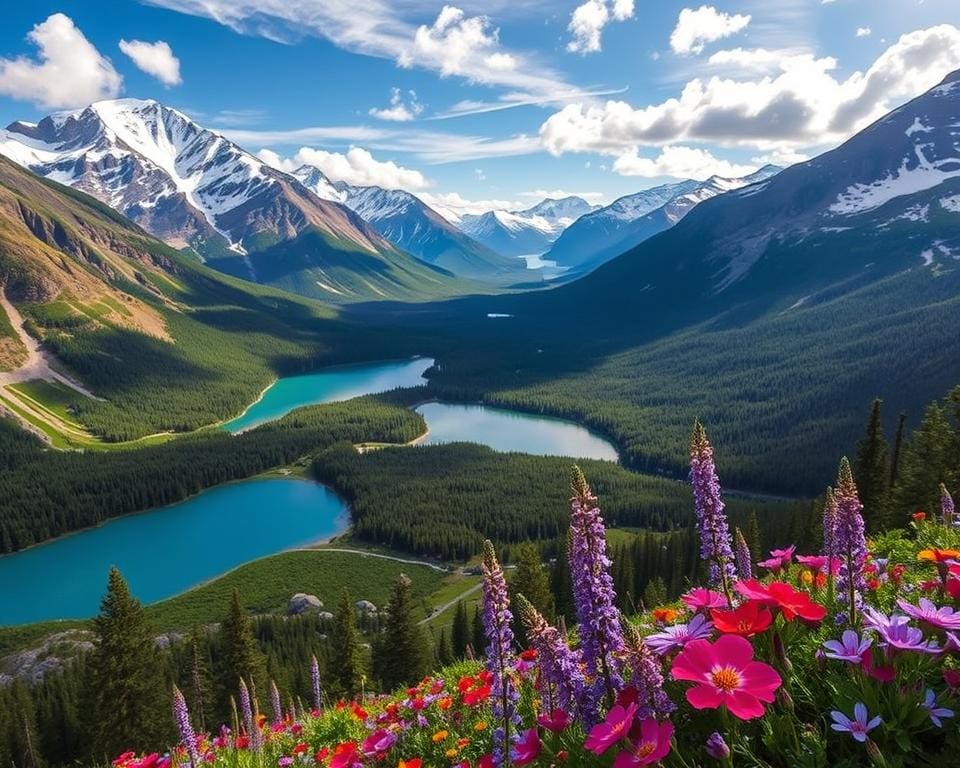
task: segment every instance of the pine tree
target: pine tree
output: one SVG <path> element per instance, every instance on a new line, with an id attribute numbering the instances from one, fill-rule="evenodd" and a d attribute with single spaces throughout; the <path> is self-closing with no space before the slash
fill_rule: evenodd
<path id="1" fill-rule="evenodd" d="M 855 474 L 860 499 L 863 505 L 863 515 L 868 532 L 875 532 L 884 527 L 890 469 L 888 465 L 888 446 L 883 432 L 881 408 L 883 402 L 877 398 L 872 403 L 865 435 L 858 445 Z"/>
<path id="2" fill-rule="evenodd" d="M 910 514 L 920 508 L 930 514 L 940 508 L 939 483 L 944 482 L 948 488 L 956 487 L 957 477 L 957 439 L 941 404 L 935 403 L 928 406 L 920 426 L 912 435 L 902 454 L 899 464 L 897 488 L 893 496 L 894 523 L 900 524 L 905 522 Z"/>
<path id="3" fill-rule="evenodd" d="M 567 621 L 571 621 L 573 617 L 572 584 L 569 567 L 568 553 L 568 539 L 565 538 L 559 554 L 552 567 L 550 577 L 550 588 L 554 598 L 555 612 L 557 616 L 563 616 Z"/>
<path id="4" fill-rule="evenodd" d="M 86 686 L 87 700 L 84 707 L 89 756 L 95 761 L 109 760 L 127 749 L 143 750 L 158 749 L 166 743 L 172 728 L 162 694 L 170 688 L 164 677 L 160 656 L 140 603 L 132 595 L 119 570 L 111 568 L 107 592 L 101 603 L 100 613 L 93 622 L 97 646 L 91 655 Z"/>
<path id="5" fill-rule="evenodd" d="M 464 601 L 460 600 L 456 605 L 451 633 L 451 639 L 452 653 L 455 659 L 460 659 L 465 658 L 467 645 L 470 643 L 470 630 L 469 619 Z"/>
<path id="6" fill-rule="evenodd" d="M 222 717 L 229 712 L 230 698 L 238 694 L 241 679 L 252 689 L 265 690 L 266 680 L 266 664 L 264 656 L 254 636 L 251 619 L 241 605 L 239 593 L 234 590 L 227 616 L 220 625 L 220 649 L 218 670 L 219 710 Z"/>
<path id="7" fill-rule="evenodd" d="M 893 488 L 897 483 L 899 475 L 899 466 L 902 455 L 905 429 L 906 414 L 901 412 L 898 419 L 898 423 L 894 441 L 890 464 L 890 476 L 889 487 Z"/>
<path id="8" fill-rule="evenodd" d="M 187 668 L 182 688 L 189 705 L 189 710 L 193 715 L 200 732 L 206 732 L 208 723 L 212 724 L 214 720 L 212 693 L 213 687 L 211 679 L 209 659 L 209 639 L 200 627 L 195 627 L 187 642 L 188 647 Z"/>
<path id="9" fill-rule="evenodd" d="M 345 588 L 341 594 L 334 620 L 334 624 L 330 639 L 327 675 L 328 686 L 335 694 L 353 698 L 361 692 L 365 673 L 365 666 L 359 633 L 357 629 L 356 612 L 348 592 Z"/>
<path id="10" fill-rule="evenodd" d="M 644 607 L 649 610 L 662 605 L 667 601 L 667 590 L 666 585 L 662 577 L 657 576 L 648 583 L 643 595 Z"/>
<path id="11" fill-rule="evenodd" d="M 421 680 L 428 670 L 429 662 L 424 652 L 426 644 L 422 631 L 413 619 L 410 591 L 412 581 L 404 574 L 400 574 L 395 581 L 388 604 L 385 632 L 377 646 L 374 662 L 375 673 L 385 690 L 409 686 Z"/>
<path id="12" fill-rule="evenodd" d="M 747 536 L 747 541 L 754 564 L 764 558 L 762 556 L 764 551 L 762 535 L 760 529 L 757 515 L 754 509 L 750 515 Z"/>
<path id="13" fill-rule="evenodd" d="M 553 620 L 555 609 L 547 572 L 544 567 L 539 549 L 533 543 L 524 543 L 517 548 L 516 561 L 517 566 L 509 582 L 509 589 L 512 602 L 517 594 L 521 594 L 549 621 Z M 526 633 L 518 614 L 515 618 L 513 630 L 518 643 L 522 646 L 526 646 Z"/>
<path id="14" fill-rule="evenodd" d="M 7 699 L 0 698 L 0 755 L 0 759 L 4 759 L 4 765 L 10 765 L 16 768 L 41 768 L 44 762 L 40 752 L 40 745 L 36 717 L 36 708 L 29 689 L 22 681 L 16 680 L 7 691 Z"/>
<path id="15" fill-rule="evenodd" d="M 471 644 L 474 655 L 477 657 L 483 656 L 486 652 L 487 640 L 484 630 L 480 604 L 479 601 L 476 605 L 472 623 L 472 635 Z"/>
<path id="16" fill-rule="evenodd" d="M 450 639 L 446 632 L 446 628 L 441 628 L 439 636 L 436 645 L 436 661 L 441 667 L 445 667 L 449 665 L 454 661 L 454 657 Z"/>

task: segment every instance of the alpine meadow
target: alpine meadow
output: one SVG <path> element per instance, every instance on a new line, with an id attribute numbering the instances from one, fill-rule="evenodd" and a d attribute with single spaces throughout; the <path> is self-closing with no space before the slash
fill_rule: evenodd
<path id="1" fill-rule="evenodd" d="M 18 768 L 916 768 L 955 765 L 960 748 L 960 269 L 960 9 L 954 0 L 709 0 L 702 4 L 624 0 L 370 0 L 24 0 L 4 7 L 0 27 L 0 424 L 0 766 Z"/>

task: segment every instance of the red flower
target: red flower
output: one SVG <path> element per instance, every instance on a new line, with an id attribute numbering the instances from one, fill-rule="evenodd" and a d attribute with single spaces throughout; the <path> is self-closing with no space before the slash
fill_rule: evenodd
<path id="1" fill-rule="evenodd" d="M 537 723 L 551 732 L 558 733 L 566 729 L 571 724 L 572 719 L 568 713 L 563 710 L 554 710 L 549 713 L 540 715 L 537 719 Z"/>
<path id="2" fill-rule="evenodd" d="M 495 766 L 492 754 L 488 754 L 483 755 L 478 761 L 477 764 L 477 768 L 495 768 Z"/>
<path id="3" fill-rule="evenodd" d="M 912 514 L 912 519 L 916 522 L 923 522 L 926 518 L 926 514 L 923 510 L 919 510 Z"/>
<path id="4" fill-rule="evenodd" d="M 794 589 L 789 583 L 774 581 L 767 586 L 756 580 L 745 580 L 737 583 L 736 588 L 740 593 L 749 599 L 758 601 L 779 609 L 787 621 L 791 621 L 798 616 L 802 619 L 810 621 L 821 621 L 827 613 L 825 607 L 811 600 L 807 593 Z"/>
<path id="5" fill-rule="evenodd" d="M 330 768 L 353 768 L 361 763 L 356 742 L 351 741 L 338 744 L 334 750 L 330 763 Z"/>
<path id="6" fill-rule="evenodd" d="M 542 747 L 540 739 L 536 728 L 531 728 L 523 733 L 520 740 L 513 749 L 513 765 L 518 766 L 524 766 L 530 764 L 539 756 Z"/>
<path id="7" fill-rule="evenodd" d="M 771 625 L 773 617 L 768 608 L 761 602 L 754 600 L 750 600 L 734 610 L 724 610 L 712 609 L 711 614 L 715 628 L 721 632 L 749 637 L 764 631 Z"/>
<path id="8" fill-rule="evenodd" d="M 520 658 L 525 661 L 535 661 L 538 655 L 536 649 L 529 648 L 525 650 L 520 654 Z"/>
<path id="9" fill-rule="evenodd" d="M 358 704 L 354 703 L 352 705 L 352 712 L 354 716 L 358 719 L 362 720 L 366 720 L 369 714 L 361 707 Z"/>

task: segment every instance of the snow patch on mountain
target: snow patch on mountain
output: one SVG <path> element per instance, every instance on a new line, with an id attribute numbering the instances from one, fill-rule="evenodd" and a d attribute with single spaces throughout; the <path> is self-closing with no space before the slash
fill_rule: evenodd
<path id="1" fill-rule="evenodd" d="M 917 133 L 929 133 L 935 130 L 933 127 L 924 125 L 920 117 L 916 116 L 911 126 L 906 129 L 905 134 L 909 137 Z"/>
<path id="2" fill-rule="evenodd" d="M 960 213 L 960 194 L 939 199 L 939 204 L 944 210 L 955 213 Z"/>

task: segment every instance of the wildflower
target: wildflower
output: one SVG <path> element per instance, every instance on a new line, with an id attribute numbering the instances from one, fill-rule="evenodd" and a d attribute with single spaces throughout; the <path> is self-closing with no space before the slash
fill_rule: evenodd
<path id="1" fill-rule="evenodd" d="M 634 702 L 626 707 L 616 704 L 609 710 L 604 721 L 592 727 L 584 744 L 586 749 L 598 756 L 603 754 L 612 746 L 626 736 L 629 732 L 638 708 Z"/>
<path id="2" fill-rule="evenodd" d="M 739 527 L 737 527 L 734 534 L 735 554 L 735 563 L 738 579 L 749 579 L 753 578 L 753 573 L 752 556 L 748 544 Z"/>
<path id="3" fill-rule="evenodd" d="M 449 735 L 448 731 L 444 730 L 441 730 L 434 733 L 432 737 L 433 743 L 439 743 L 447 739 Z"/>
<path id="4" fill-rule="evenodd" d="M 792 562 L 796 547 L 793 545 L 787 548 L 772 550 L 770 553 L 770 558 L 758 564 L 763 567 L 776 571 L 789 568 Z"/>
<path id="5" fill-rule="evenodd" d="M 714 608 L 727 607 L 729 604 L 725 596 L 718 592 L 701 587 L 697 587 L 690 590 L 681 597 L 682 602 L 689 608 L 694 611 Z"/>
<path id="6" fill-rule="evenodd" d="M 942 718 L 949 718 L 954 717 L 954 711 L 944 707 L 938 707 L 935 694 L 933 690 L 927 689 L 925 693 L 925 698 L 921 705 L 928 713 L 933 724 L 939 728 L 943 728 Z"/>
<path id="7" fill-rule="evenodd" d="M 311 659 L 311 681 L 314 709 L 318 711 L 322 708 L 322 700 L 320 674 L 319 664 L 315 654 Z"/>
<path id="8" fill-rule="evenodd" d="M 540 715 L 537 719 L 537 724 L 554 733 L 559 733 L 566 729 L 572 722 L 571 716 L 565 710 L 559 709 Z"/>
<path id="9" fill-rule="evenodd" d="M 524 766 L 536 760 L 540 753 L 542 748 L 541 742 L 536 728 L 531 728 L 523 733 L 520 739 L 514 747 L 512 751 L 512 758 L 514 766 Z"/>
<path id="10" fill-rule="evenodd" d="M 670 751 L 674 727 L 669 721 L 660 722 L 651 718 L 635 723 L 631 729 L 626 742 L 622 743 L 623 751 L 619 752 L 613 762 L 613 768 L 634 768 L 660 762 Z"/>
<path id="11" fill-rule="evenodd" d="M 822 518 L 823 555 L 829 560 L 840 555 L 836 545 L 836 541 L 838 516 L 838 507 L 836 497 L 831 486 L 826 489 Z"/>
<path id="12" fill-rule="evenodd" d="M 682 648 L 691 641 L 709 637 L 713 629 L 713 624 L 701 614 L 696 614 L 688 624 L 678 624 L 667 627 L 662 632 L 651 634 L 645 639 L 648 646 L 660 655 L 664 655 L 673 650 Z"/>
<path id="13" fill-rule="evenodd" d="M 911 515 L 912 520 L 917 523 L 920 523 L 926 520 L 926 514 L 923 510 L 918 510 Z"/>
<path id="14" fill-rule="evenodd" d="M 419 758 L 412 758 L 408 760 L 400 760 L 398 764 L 398 768 L 421 768 L 422 764 L 422 760 Z"/>
<path id="15" fill-rule="evenodd" d="M 946 484 L 940 483 L 942 521 L 944 525 L 948 526 L 952 525 L 955 508 L 954 502 L 945 485 Z"/>
<path id="16" fill-rule="evenodd" d="M 820 621 L 826 616 L 826 609 L 821 605 L 813 601 L 807 593 L 795 589 L 789 584 L 785 582 L 772 582 L 766 585 L 756 580 L 750 580 L 743 582 L 739 582 L 736 586 L 738 592 L 748 599 L 758 601 L 779 609 L 787 621 L 791 621 L 798 616 L 802 619 L 810 621 Z"/>
<path id="17" fill-rule="evenodd" d="M 249 691 L 243 679 L 240 679 L 239 683 L 241 706 L 241 710 L 249 742 L 250 749 L 255 752 L 258 751 L 261 745 L 261 735 L 259 729 L 254 725 L 252 703 Z"/>
<path id="18" fill-rule="evenodd" d="M 835 534 L 836 553 L 842 560 L 837 582 L 838 594 L 844 596 L 848 606 L 848 618 L 852 620 L 862 604 L 862 594 L 866 586 L 863 571 L 867 556 L 867 550 L 861 504 L 848 459 L 844 457 L 841 461 L 836 487 L 837 519 Z"/>
<path id="19" fill-rule="evenodd" d="M 730 756 L 731 752 L 729 747 L 723 737 L 719 732 L 714 732 L 708 738 L 705 745 L 705 750 L 710 757 L 717 760 L 725 760 Z"/>
<path id="20" fill-rule="evenodd" d="M 823 643 L 826 658 L 860 664 L 863 660 L 864 655 L 873 643 L 873 639 L 866 636 L 862 638 L 854 631 L 849 629 L 844 631 L 841 640 L 829 640 Z"/>
<path id="21" fill-rule="evenodd" d="M 604 697 L 611 703 L 615 693 L 623 684 L 617 654 L 622 650 L 623 640 L 619 612 L 615 606 L 615 595 L 610 568 L 611 562 L 607 555 L 605 530 L 596 499 L 579 468 L 573 467 L 569 552 L 574 602 L 579 626 L 578 633 L 587 679 L 593 682 L 584 694 L 593 704 L 584 703 L 583 713 L 588 723 L 595 719 L 597 706 Z"/>
<path id="22" fill-rule="evenodd" d="M 549 625 L 540 613 L 521 594 L 516 597 L 520 608 L 520 615 L 526 629 L 528 640 L 536 650 L 539 657 L 539 670 L 538 685 L 544 696 L 546 706 L 551 709 L 555 706 L 562 710 L 571 711 L 582 703 L 584 684 L 581 668 L 582 658 L 579 652 L 571 649 L 558 629 Z"/>
<path id="23" fill-rule="evenodd" d="M 638 715 L 640 719 L 646 719 L 651 717 L 664 718 L 677 709 L 663 688 L 663 676 L 660 662 L 637 628 L 631 625 L 627 629 L 624 655 L 627 665 L 632 671 L 630 686 L 621 691 L 617 702 L 623 704 L 627 696 L 638 704 Z"/>
<path id="24" fill-rule="evenodd" d="M 925 623 L 931 626 L 946 630 L 960 630 L 960 613 L 948 606 L 938 608 L 935 604 L 925 598 L 920 598 L 918 607 L 902 599 L 898 599 L 897 603 L 903 612 L 914 619 Z"/>
<path id="25" fill-rule="evenodd" d="M 814 572 L 824 572 L 829 565 L 830 571 L 835 575 L 839 569 L 840 563 L 840 558 L 814 555 L 798 555 L 796 558 L 797 562 Z"/>
<path id="26" fill-rule="evenodd" d="M 294 760 L 291 756 L 283 756 L 278 759 L 278 766 L 281 768 L 288 768 L 293 764 Z"/>
<path id="27" fill-rule="evenodd" d="M 187 750 L 193 768 L 197 768 L 200 762 L 200 757 L 197 747 L 197 739 L 191 723 L 186 701 L 182 693 L 175 684 L 173 690 L 173 708 L 174 716 L 181 738 L 181 742 Z"/>
<path id="28" fill-rule="evenodd" d="M 370 734 L 364 741 L 361 747 L 362 753 L 369 757 L 373 757 L 385 754 L 397 741 L 396 736 L 389 731 L 381 729 Z"/>
<path id="29" fill-rule="evenodd" d="M 832 730 L 849 733 L 857 742 L 864 743 L 867 739 L 867 733 L 883 723 L 879 715 L 868 721 L 868 715 L 867 708 L 861 701 L 854 706 L 854 718 L 852 719 L 843 713 L 835 710 L 831 712 L 831 716 L 834 721 L 831 725 Z"/>
<path id="30" fill-rule="evenodd" d="M 488 640 L 487 659 L 487 669 L 491 674 L 492 711 L 499 724 L 493 735 L 495 765 L 503 765 L 508 757 L 509 744 L 516 734 L 512 732 L 521 720 L 515 709 L 519 694 L 509 671 L 512 665 L 512 649 L 514 638 L 511 626 L 513 620 L 505 578 L 491 542 L 486 540 L 481 568 L 483 575 L 482 589 L 483 603 L 482 617 L 485 634 Z"/>
<path id="31" fill-rule="evenodd" d="M 486 730 L 487 726 L 486 722 L 481 720 L 474 724 L 474 729 L 477 733 Z"/>
<path id="32" fill-rule="evenodd" d="M 861 668 L 872 678 L 881 682 L 890 682 L 894 680 L 896 676 L 896 669 L 892 666 L 877 666 L 874 661 L 872 654 L 866 652 L 861 663 Z"/>
<path id="33" fill-rule="evenodd" d="M 701 546 L 701 558 L 709 563 L 709 585 L 721 587 L 730 602 L 730 584 L 737 580 L 730 535 L 714 461 L 713 450 L 702 425 L 696 420 L 690 447 L 690 479 L 693 489 Z"/>
<path id="34" fill-rule="evenodd" d="M 925 640 L 922 631 L 918 628 L 909 626 L 909 617 L 898 614 L 894 614 L 888 617 L 867 606 L 864 610 L 865 625 L 876 632 L 883 644 L 892 649 L 904 651 L 911 651 L 935 654 L 940 651 L 936 640 Z"/>
<path id="35" fill-rule="evenodd" d="M 943 671 L 943 679 L 947 686 L 953 690 L 960 689 L 960 670 L 954 669 L 947 669 Z"/>
<path id="36" fill-rule="evenodd" d="M 675 621 L 679 614 L 677 610 L 672 608 L 654 608 L 651 612 L 656 622 L 663 624 L 669 624 Z"/>
<path id="37" fill-rule="evenodd" d="M 275 681 L 271 680 L 270 688 L 271 692 L 271 702 L 274 718 L 274 723 L 282 723 L 283 717 L 280 694 L 276 685 Z"/>
<path id="38" fill-rule="evenodd" d="M 356 742 L 349 741 L 338 744 L 335 748 L 330 760 L 329 768 L 360 768 L 362 765 Z"/>
<path id="39" fill-rule="evenodd" d="M 686 690 L 686 699 L 696 709 L 725 707 L 739 719 L 752 719 L 764 714 L 764 704 L 774 701 L 774 693 L 781 685 L 781 677 L 770 665 L 753 660 L 753 649 L 748 640 L 736 635 L 723 635 L 714 643 L 704 640 L 695 640 L 687 644 L 674 660 L 671 671 L 675 679 L 696 682 L 695 686 Z"/>
<path id="40" fill-rule="evenodd" d="M 712 610 L 711 615 L 715 628 L 722 633 L 730 633 L 748 637 L 764 631 L 771 625 L 773 617 L 769 609 L 762 603 L 751 599 L 734 610 Z"/>

